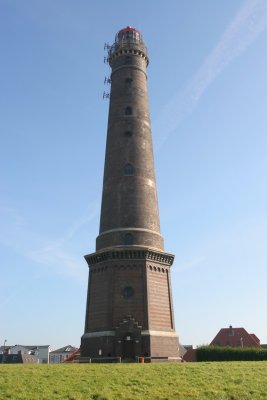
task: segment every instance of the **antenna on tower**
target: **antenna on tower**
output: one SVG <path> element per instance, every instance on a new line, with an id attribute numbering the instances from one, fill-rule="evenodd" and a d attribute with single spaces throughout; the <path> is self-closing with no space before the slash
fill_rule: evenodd
<path id="1" fill-rule="evenodd" d="M 110 93 L 109 92 L 105 92 L 104 90 L 103 95 L 103 99 L 109 99 L 110 97 Z"/>
<path id="2" fill-rule="evenodd" d="M 107 50 L 108 51 L 111 47 L 109 43 L 107 42 L 105 42 L 104 45 L 104 50 Z"/>
<path id="3" fill-rule="evenodd" d="M 107 42 L 105 42 L 104 45 L 104 64 L 109 64 L 109 51 L 111 47 L 109 43 Z M 109 76 L 105 76 L 104 81 L 104 85 L 108 85 L 111 84 L 111 79 L 110 74 Z M 110 93 L 105 91 L 103 93 L 103 99 L 109 99 L 110 97 Z"/>
<path id="4" fill-rule="evenodd" d="M 110 76 L 105 76 L 104 80 L 104 84 L 108 84 L 107 85 L 111 83 L 111 79 Z"/>
<path id="5" fill-rule="evenodd" d="M 104 64 L 108 64 L 109 62 L 109 57 L 105 56 L 104 57 Z"/>

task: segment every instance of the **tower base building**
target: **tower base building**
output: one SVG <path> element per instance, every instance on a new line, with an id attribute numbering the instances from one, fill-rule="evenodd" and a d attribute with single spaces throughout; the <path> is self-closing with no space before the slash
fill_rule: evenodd
<path id="1" fill-rule="evenodd" d="M 115 42 L 109 51 L 109 62 L 112 69 L 110 101 L 101 212 L 99 235 L 96 240 L 96 252 L 85 257 L 89 267 L 89 274 L 85 329 L 81 342 L 81 357 L 99 358 L 120 357 L 126 360 L 133 360 L 137 357 L 147 357 L 148 362 L 178 359 L 179 352 L 179 342 L 175 330 L 172 298 L 170 269 L 175 256 L 164 251 L 163 239 L 160 232 L 150 119 L 147 94 L 146 71 L 148 63 L 148 54 L 140 32 L 129 26 L 116 34 Z"/>

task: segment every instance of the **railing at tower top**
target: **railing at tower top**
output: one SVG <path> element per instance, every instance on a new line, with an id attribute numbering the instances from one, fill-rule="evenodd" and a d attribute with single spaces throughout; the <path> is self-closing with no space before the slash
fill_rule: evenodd
<path id="1" fill-rule="evenodd" d="M 148 58 L 148 51 L 146 46 L 142 40 L 138 39 L 131 38 L 130 40 L 128 39 L 122 39 L 117 41 L 112 45 L 110 47 L 108 51 L 109 58 L 111 58 L 117 53 L 122 50 L 130 50 L 139 51 L 143 52 Z"/>

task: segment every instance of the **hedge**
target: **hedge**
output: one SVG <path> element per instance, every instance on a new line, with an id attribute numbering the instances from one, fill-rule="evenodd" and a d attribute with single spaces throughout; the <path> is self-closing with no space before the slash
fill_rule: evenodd
<path id="1" fill-rule="evenodd" d="M 197 361 L 260 361 L 267 360 L 267 350 L 260 348 L 248 348 L 232 347 L 226 346 L 228 347 L 212 346 L 203 346 L 196 349 L 196 357 Z"/>

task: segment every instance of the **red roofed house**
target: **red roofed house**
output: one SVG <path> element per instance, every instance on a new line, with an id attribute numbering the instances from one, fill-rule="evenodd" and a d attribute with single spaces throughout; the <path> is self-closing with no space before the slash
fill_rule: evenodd
<path id="1" fill-rule="evenodd" d="M 260 347 L 260 341 L 255 334 L 250 334 L 243 328 L 233 328 L 230 324 L 229 328 L 222 328 L 215 337 L 209 345 L 216 346 L 220 346 L 241 347 Z"/>

